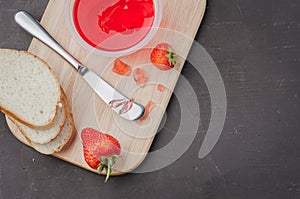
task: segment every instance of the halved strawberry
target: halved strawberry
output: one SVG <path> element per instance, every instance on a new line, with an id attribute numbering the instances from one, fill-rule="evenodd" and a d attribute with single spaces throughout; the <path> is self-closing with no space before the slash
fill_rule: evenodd
<path id="1" fill-rule="evenodd" d="M 112 170 L 111 168 L 120 154 L 121 150 L 121 147 L 119 141 L 112 136 L 98 131 L 92 128 L 86 128 L 82 130 L 81 135 L 84 153 L 84 158 L 88 165 L 93 169 L 97 170 L 100 173 L 104 168 L 106 171 L 106 175 L 105 182 L 107 181 L 110 175 Z"/>
<path id="2" fill-rule="evenodd" d="M 165 43 L 160 43 L 153 49 L 150 57 L 151 61 L 155 66 L 161 70 L 168 70 L 172 68 L 173 68 L 177 61 L 177 56 L 173 48 L 169 44 Z"/>

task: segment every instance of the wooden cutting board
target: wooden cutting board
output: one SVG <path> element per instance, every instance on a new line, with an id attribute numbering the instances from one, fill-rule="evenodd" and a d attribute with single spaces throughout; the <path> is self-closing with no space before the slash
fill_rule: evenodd
<path id="1" fill-rule="evenodd" d="M 54 156 L 81 167 L 92 171 L 85 162 L 83 158 L 83 153 L 80 135 L 81 130 L 86 127 L 92 127 L 112 135 L 119 140 L 122 148 L 121 156 L 115 164 L 112 175 L 119 175 L 130 172 L 138 166 L 144 159 L 148 152 L 169 101 L 194 38 L 197 32 L 203 17 L 206 5 L 206 0 L 162 0 L 163 15 L 162 17 L 161 28 L 147 46 L 141 50 L 130 55 L 120 58 L 134 68 L 141 68 L 145 70 L 149 77 L 149 83 L 139 87 L 134 81 L 132 76 L 119 76 L 112 72 L 112 64 L 115 58 L 102 56 L 88 51 L 80 46 L 71 35 L 66 23 L 66 12 L 65 5 L 67 1 L 55 0 L 50 0 L 43 16 L 41 23 L 58 42 L 85 65 L 92 69 L 112 85 L 129 97 L 133 97 L 139 103 L 146 105 L 151 99 L 156 105 L 148 117 L 144 122 L 136 121 L 127 121 L 121 118 L 116 114 L 96 96 L 86 83 L 82 80 L 68 63 L 46 46 L 34 38 L 28 50 L 46 60 L 52 68 L 58 77 L 63 88 L 67 94 L 69 103 L 73 112 L 76 129 L 72 140 L 61 152 L 54 154 Z M 175 50 L 180 57 L 179 61 L 173 70 L 165 71 L 160 71 L 150 63 L 149 56 L 152 48 L 162 42 L 166 42 L 172 45 Z M 6 119 L 13 134 L 23 143 L 28 144 L 22 135 L 10 120 Z M 162 92 L 157 90 L 157 84 L 162 84 L 166 89 Z"/>

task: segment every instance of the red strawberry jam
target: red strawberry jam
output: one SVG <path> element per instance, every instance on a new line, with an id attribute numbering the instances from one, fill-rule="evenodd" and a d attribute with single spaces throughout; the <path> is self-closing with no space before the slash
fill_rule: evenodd
<path id="1" fill-rule="evenodd" d="M 147 34 L 149 32 L 154 20 L 154 5 L 153 0 L 75 0 L 73 11 L 73 18 L 76 30 L 79 34 L 88 44 L 101 50 L 110 51 L 118 51 L 127 49 L 135 45 L 143 39 Z"/>

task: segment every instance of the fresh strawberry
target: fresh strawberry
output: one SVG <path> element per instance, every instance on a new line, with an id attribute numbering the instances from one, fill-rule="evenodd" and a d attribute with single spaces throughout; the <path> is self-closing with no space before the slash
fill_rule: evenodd
<path id="1" fill-rule="evenodd" d="M 106 171 L 106 177 L 105 182 L 107 181 L 111 173 L 111 168 L 120 154 L 121 150 L 121 148 L 120 144 L 117 139 L 116 139 L 110 135 L 103 133 L 91 128 L 86 128 L 82 130 L 81 135 L 84 153 L 84 158 L 88 165 L 93 169 L 97 170 L 100 173 L 104 168 Z"/>
<path id="2" fill-rule="evenodd" d="M 112 71 L 120 75 L 129 76 L 131 72 L 131 67 L 125 63 L 123 62 L 119 59 L 119 58 L 115 60 L 114 65 Z"/>
<path id="3" fill-rule="evenodd" d="M 168 70 L 172 68 L 173 68 L 177 61 L 177 56 L 174 50 L 169 44 L 165 43 L 160 43 L 153 49 L 150 57 L 151 61 L 155 66 L 161 70 Z"/>

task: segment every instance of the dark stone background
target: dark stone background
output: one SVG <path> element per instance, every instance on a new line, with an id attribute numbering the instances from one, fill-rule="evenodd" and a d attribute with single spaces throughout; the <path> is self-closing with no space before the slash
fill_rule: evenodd
<path id="1" fill-rule="evenodd" d="M 225 84 L 228 100 L 228 110 L 225 126 L 219 141 L 211 153 L 204 159 L 199 159 L 198 154 L 210 116 L 210 99 L 204 81 L 190 64 L 186 64 L 182 73 L 186 77 L 197 93 L 201 112 L 201 128 L 194 142 L 181 158 L 166 168 L 146 174 L 129 174 L 118 177 L 112 177 L 107 185 L 103 183 L 103 177 L 87 171 L 52 157 L 42 155 L 17 141 L 9 131 L 2 113 L 0 117 L 0 199 L 14 198 L 183 198 L 224 199 L 228 198 L 267 199 L 300 199 L 300 121 L 300 106 L 299 102 L 300 92 L 300 0 L 209 0 L 205 17 L 195 40 L 201 43 L 214 59 L 222 75 Z M 0 47 L 26 50 L 32 38 L 13 23 L 13 16 L 18 9 L 25 9 L 32 13 L 39 20 L 47 4 L 47 0 L 0 0 Z M 173 97 L 167 110 L 168 118 L 165 126 L 158 134 L 153 144 L 152 151 L 156 150 L 165 145 L 173 138 L 176 131 L 180 109 L 177 99 Z"/>

